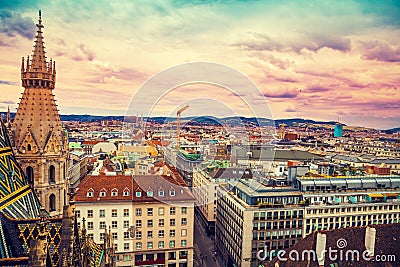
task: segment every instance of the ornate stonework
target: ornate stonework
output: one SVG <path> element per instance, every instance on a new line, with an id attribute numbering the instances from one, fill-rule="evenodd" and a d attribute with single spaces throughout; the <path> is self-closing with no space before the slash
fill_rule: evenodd
<path id="1" fill-rule="evenodd" d="M 34 46 L 33 54 L 30 60 L 29 55 L 26 61 L 22 57 L 21 74 L 22 86 L 25 88 L 19 103 L 18 109 L 10 130 L 14 149 L 17 158 L 28 179 L 28 183 L 33 187 L 43 206 L 49 211 L 51 215 L 61 215 L 67 197 L 68 187 L 67 167 L 68 151 L 68 142 L 66 134 L 59 116 L 53 92 L 55 85 L 56 77 L 55 62 L 46 60 L 42 29 L 45 27 L 42 24 L 41 15 L 39 11 L 39 21 L 36 25 L 38 29 Z"/>

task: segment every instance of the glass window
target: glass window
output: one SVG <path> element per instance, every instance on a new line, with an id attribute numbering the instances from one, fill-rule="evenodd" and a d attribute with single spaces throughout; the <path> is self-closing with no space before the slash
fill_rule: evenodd
<path id="1" fill-rule="evenodd" d="M 147 208 L 147 214 L 148 216 L 152 216 L 153 214 L 153 208 Z"/>
<path id="2" fill-rule="evenodd" d="M 181 245 L 182 247 L 186 247 L 187 241 L 185 240 L 181 240 Z"/>
<path id="3" fill-rule="evenodd" d="M 105 217 L 105 210 L 99 210 L 99 217 Z"/>
<path id="4" fill-rule="evenodd" d="M 187 236 L 187 230 L 185 229 L 181 229 L 181 236 Z"/>
<path id="5" fill-rule="evenodd" d="M 141 216 L 142 214 L 142 209 L 140 208 L 136 208 L 136 216 Z"/>
<path id="6" fill-rule="evenodd" d="M 159 249 L 160 248 L 164 248 L 164 241 L 159 241 L 158 244 Z"/>
<path id="7" fill-rule="evenodd" d="M 136 197 L 141 197 L 141 192 L 140 191 L 136 191 Z"/>
<path id="8" fill-rule="evenodd" d="M 87 217 L 89 218 L 93 218 L 93 210 L 87 210 Z"/>
<path id="9" fill-rule="evenodd" d="M 170 226 L 175 226 L 175 219 L 170 219 Z"/>
<path id="10" fill-rule="evenodd" d="M 172 249 L 173 248 L 175 247 L 175 240 L 170 240 L 169 245 Z"/>
<path id="11" fill-rule="evenodd" d="M 153 242 L 148 242 L 147 245 L 148 249 L 152 249 L 153 247 Z"/>
<path id="12" fill-rule="evenodd" d="M 164 219 L 159 219 L 159 226 L 162 227 L 164 226 Z"/>
<path id="13" fill-rule="evenodd" d="M 118 196 L 118 190 L 114 188 L 111 192 L 111 196 Z"/>
<path id="14" fill-rule="evenodd" d="M 117 209 L 112 209 L 112 217 L 117 217 Z"/>
<path id="15" fill-rule="evenodd" d="M 129 221 L 124 221 L 123 224 L 124 229 L 125 228 L 129 228 Z"/>
<path id="16" fill-rule="evenodd" d="M 118 227 L 117 225 L 117 221 L 112 221 L 112 228 L 114 228 L 114 229 Z"/>
<path id="17" fill-rule="evenodd" d="M 118 233 L 112 233 L 112 238 L 115 240 L 119 239 L 118 238 Z"/>
<path id="18" fill-rule="evenodd" d="M 141 227 L 142 225 L 142 221 L 140 220 L 136 220 L 136 227 Z"/>
<path id="19" fill-rule="evenodd" d="M 187 214 L 187 207 L 182 207 L 181 210 L 182 215 L 183 214 Z"/>
<path id="20" fill-rule="evenodd" d="M 99 224 L 99 228 L 101 229 L 105 229 L 106 227 L 106 223 L 103 221 L 102 220 Z"/>
<path id="21" fill-rule="evenodd" d="M 93 230 L 93 222 L 88 222 L 88 230 Z"/>
<path id="22" fill-rule="evenodd" d="M 80 210 L 75 210 L 75 214 L 77 218 L 80 218 L 80 213 L 81 215 Z"/>
<path id="23" fill-rule="evenodd" d="M 187 219 L 186 218 L 182 218 L 181 221 L 182 226 L 183 225 L 187 225 Z"/>
<path id="24" fill-rule="evenodd" d="M 130 190 L 128 189 L 124 189 L 123 194 L 123 196 L 129 196 L 130 194 Z"/>
<path id="25" fill-rule="evenodd" d="M 153 232 L 152 231 L 148 231 L 147 233 L 147 237 L 150 238 L 154 237 L 153 236 Z"/>
<path id="26" fill-rule="evenodd" d="M 170 215 L 175 215 L 175 207 L 171 207 L 170 210 Z"/>
<path id="27" fill-rule="evenodd" d="M 140 242 L 136 242 L 136 249 L 139 250 L 142 248 L 142 243 Z M 128 248 L 127 250 L 129 250 L 129 245 Z M 130 244 L 128 243 L 127 243 L 128 245 Z"/>
<path id="28" fill-rule="evenodd" d="M 136 239 L 141 239 L 142 235 L 141 231 L 136 231 L 135 234 Z"/>
<path id="29" fill-rule="evenodd" d="M 170 230 L 170 235 L 169 233 L 170 237 L 175 237 L 175 230 Z"/>
<path id="30" fill-rule="evenodd" d="M 129 232 L 124 232 L 124 239 L 129 239 L 130 235 Z"/>
<path id="31" fill-rule="evenodd" d="M 123 217 L 124 215 L 124 217 L 128 217 L 129 215 L 129 209 L 124 209 Z"/>
<path id="32" fill-rule="evenodd" d="M 164 237 L 164 230 L 159 230 L 158 235 L 158 237 L 162 237 L 160 238 Z"/>
<path id="33" fill-rule="evenodd" d="M 165 209 L 162 207 L 158 209 L 158 214 L 160 215 L 164 215 L 165 213 Z"/>

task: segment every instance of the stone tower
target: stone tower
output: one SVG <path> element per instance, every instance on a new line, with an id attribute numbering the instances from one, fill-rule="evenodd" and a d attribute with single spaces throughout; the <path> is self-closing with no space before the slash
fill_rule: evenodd
<path id="1" fill-rule="evenodd" d="M 26 62 L 22 57 L 21 74 L 22 86 L 25 88 L 18 106 L 17 112 L 11 127 L 11 136 L 15 153 L 18 160 L 27 177 L 28 182 L 35 191 L 41 203 L 51 215 L 61 215 L 66 201 L 68 189 L 67 165 L 68 161 L 68 143 L 67 136 L 59 116 L 53 92 L 56 80 L 56 75 L 55 62 L 46 60 L 42 28 L 41 11 L 39 11 L 39 20 L 37 26 L 37 33 L 32 58 L 27 57 Z"/>

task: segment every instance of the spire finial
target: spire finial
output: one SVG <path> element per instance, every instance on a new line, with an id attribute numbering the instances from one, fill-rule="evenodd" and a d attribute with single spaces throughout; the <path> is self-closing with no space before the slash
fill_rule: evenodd
<path id="1" fill-rule="evenodd" d="M 39 10 L 39 23 L 41 23 L 41 10 Z"/>

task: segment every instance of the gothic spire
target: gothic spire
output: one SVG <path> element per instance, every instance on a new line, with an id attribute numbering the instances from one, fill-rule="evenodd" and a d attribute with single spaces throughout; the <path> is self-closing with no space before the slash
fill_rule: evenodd
<path id="1" fill-rule="evenodd" d="M 26 67 L 22 61 L 21 68 L 21 74 L 22 84 L 24 87 L 45 88 L 54 89 L 55 85 L 55 62 L 53 61 L 47 62 L 46 59 L 43 32 L 44 25 L 42 23 L 41 10 L 39 10 L 39 19 L 37 25 L 37 31 L 36 38 L 33 49 L 32 59 L 30 61 L 27 56 Z M 21 60 L 24 61 L 24 59 Z"/>
<path id="2" fill-rule="evenodd" d="M 45 27 L 42 25 L 41 10 L 39 10 L 39 17 L 38 24 L 36 24 L 37 28 L 38 28 L 35 42 L 34 47 L 32 59 L 31 71 L 38 72 L 43 72 L 47 71 L 47 64 L 46 60 L 44 43 L 43 39 L 43 35 L 42 29 Z"/>

